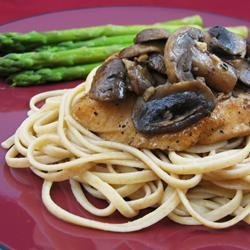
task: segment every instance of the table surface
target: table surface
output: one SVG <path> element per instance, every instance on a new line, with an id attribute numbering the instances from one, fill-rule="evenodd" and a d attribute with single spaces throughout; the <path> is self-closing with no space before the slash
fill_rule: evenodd
<path id="1" fill-rule="evenodd" d="M 141 0 L 137 1 L 131 0 L 118 0 L 120 1 L 112 0 L 73 0 L 69 1 L 47 0 L 22 0 L 8 1 L 0 0 L 0 24 L 20 19 L 27 17 L 50 12 L 72 9 L 75 9 L 89 7 L 112 6 L 119 6 L 130 5 L 137 6 L 161 6 L 168 7 L 183 8 L 200 11 L 204 11 L 247 20 L 250 20 L 249 9 L 250 11 L 250 1 L 248 0 L 235 1 L 227 0 L 206 1 L 194 0 L 190 1 L 182 0 Z"/>

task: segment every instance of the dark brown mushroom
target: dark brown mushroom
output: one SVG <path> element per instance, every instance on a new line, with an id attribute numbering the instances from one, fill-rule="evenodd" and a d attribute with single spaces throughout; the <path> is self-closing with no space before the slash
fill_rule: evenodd
<path id="1" fill-rule="evenodd" d="M 217 56 L 208 52 L 206 47 L 206 43 L 202 42 L 205 37 L 203 32 L 198 29 L 194 28 L 185 28 L 179 30 L 171 36 L 169 38 L 166 44 L 164 54 L 166 69 L 169 81 L 173 83 L 186 80 L 193 80 L 194 76 L 199 77 L 204 77 L 207 84 L 216 90 L 221 91 L 227 93 L 231 91 L 234 87 L 237 81 L 237 77 L 233 67 L 228 64 L 224 62 Z"/>
<path id="2" fill-rule="evenodd" d="M 142 95 L 145 90 L 151 86 L 155 85 L 154 84 L 152 77 L 147 68 L 147 67 L 144 66 L 144 67 L 136 62 L 125 59 L 123 59 L 127 72 L 128 84 L 128 89 L 138 95 Z"/>
<path id="3" fill-rule="evenodd" d="M 134 126 L 139 132 L 147 134 L 168 133 L 174 133 L 192 125 L 203 118 L 210 115 L 215 106 L 214 96 L 209 88 L 204 84 L 198 81 L 189 81 L 185 82 L 181 82 L 173 85 L 162 85 L 156 88 L 154 92 L 151 90 L 152 95 L 148 97 L 147 102 L 141 97 L 138 98 L 134 107 L 132 118 Z"/>
<path id="4" fill-rule="evenodd" d="M 240 81 L 246 85 L 248 87 L 250 87 L 250 69 L 249 64 L 245 65 L 243 64 L 241 68 L 240 67 L 239 76 Z"/>
<path id="5" fill-rule="evenodd" d="M 155 52 L 163 53 L 164 47 L 162 44 L 158 44 L 154 43 L 155 44 L 144 45 L 146 44 L 136 44 L 126 48 L 120 51 L 119 56 L 121 58 L 131 58 L 139 56 L 143 54 L 147 54 Z"/>
<path id="6" fill-rule="evenodd" d="M 237 76 L 240 81 L 248 87 L 250 87 L 250 66 L 249 62 L 245 59 L 236 59 L 228 61 L 229 63 L 230 64 L 235 68 L 237 72 Z"/>
<path id="7" fill-rule="evenodd" d="M 246 54 L 246 40 L 240 37 L 221 26 L 216 26 L 209 29 L 208 32 L 210 38 L 208 40 L 209 48 L 212 52 L 217 53 L 221 53 L 230 56 L 239 56 L 243 58 Z"/>
<path id="8" fill-rule="evenodd" d="M 134 58 L 134 62 L 135 61 L 139 63 L 146 63 L 148 59 L 148 55 L 146 54 L 142 54 L 139 56 Z"/>
<path id="9" fill-rule="evenodd" d="M 161 85 L 166 84 L 167 80 L 167 75 L 161 74 L 155 71 L 151 70 L 150 73 L 151 76 L 153 80 L 153 84 L 154 86 L 158 86 Z"/>
<path id="10" fill-rule="evenodd" d="M 246 58 L 250 58 L 250 42 L 248 39 L 247 43 L 246 56 Z"/>
<path id="11" fill-rule="evenodd" d="M 193 47 L 192 50 L 193 57 L 192 60 L 193 71 L 192 71 L 195 76 L 200 76 L 205 78 L 207 84 L 214 89 L 218 91 L 223 91 L 221 92 L 227 93 L 231 92 L 236 84 L 237 80 L 237 76 L 235 70 L 232 66 L 225 62 L 215 55 L 210 53 L 201 51 L 195 47 Z"/>
<path id="12" fill-rule="evenodd" d="M 138 33 L 135 38 L 134 41 L 134 43 L 138 44 L 139 43 L 151 42 L 152 41 L 161 40 L 166 41 L 168 39 L 169 35 L 169 33 L 164 29 L 156 28 L 152 28 L 150 29 L 145 29 Z"/>
<path id="13" fill-rule="evenodd" d="M 158 53 L 153 53 L 149 55 L 147 63 L 148 67 L 153 70 L 161 74 L 166 75 L 166 69 L 164 61 L 164 59 L 163 55 L 162 55 Z"/>
<path id="14" fill-rule="evenodd" d="M 168 80 L 173 83 L 181 81 L 190 80 L 194 79 L 192 72 L 191 73 L 192 67 L 192 53 L 191 48 L 195 46 L 195 42 L 200 40 L 203 38 L 203 34 L 201 30 L 194 28 L 186 27 L 180 29 L 169 37 L 165 47 L 164 54 L 165 64 L 168 77 Z"/>
<path id="15" fill-rule="evenodd" d="M 100 101 L 114 101 L 119 100 L 125 98 L 126 90 L 126 69 L 122 60 L 118 58 L 111 58 L 98 68 L 92 82 L 91 88 L 89 92 L 90 99 L 91 98 Z"/>

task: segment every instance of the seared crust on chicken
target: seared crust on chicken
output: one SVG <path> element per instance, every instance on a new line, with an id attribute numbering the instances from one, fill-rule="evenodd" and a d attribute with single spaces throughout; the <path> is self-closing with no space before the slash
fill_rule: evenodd
<path id="1" fill-rule="evenodd" d="M 223 119 L 223 124 L 220 128 L 213 131 L 212 133 L 208 132 L 203 134 L 198 142 L 200 144 L 209 144 L 238 137 L 250 135 L 250 96 L 246 94 L 238 97 L 232 97 L 219 103 L 213 112 L 220 118 Z"/>
<path id="2" fill-rule="evenodd" d="M 170 150 L 175 150 L 179 151 L 184 150 L 196 144 L 211 144 L 220 141 L 242 136 L 250 135 L 250 99 L 244 96 L 240 96 L 236 98 L 232 97 L 228 99 L 219 102 L 210 117 L 205 118 L 191 126 L 179 132 L 162 134 L 150 135 L 141 134 L 135 130 L 132 121 L 131 116 L 134 104 L 136 99 L 135 96 L 129 96 L 126 100 L 115 103 L 99 102 L 90 98 L 87 94 L 86 96 L 73 106 L 73 115 L 84 127 L 98 134 L 101 138 L 130 145 L 139 148 Z"/>
<path id="3" fill-rule="evenodd" d="M 202 134 L 208 131 L 211 133 L 222 125 L 222 120 L 213 115 L 212 118 L 206 118 L 201 120 L 195 124 L 177 133 L 165 134 L 147 135 L 137 132 L 132 123 L 131 115 L 136 98 L 132 96 L 121 102 L 113 103 L 105 103 L 96 101 L 86 96 L 73 106 L 73 115 L 84 127 L 98 134 L 101 138 L 105 139 L 130 145 L 138 148 L 157 149 L 183 150 L 197 143 Z"/>

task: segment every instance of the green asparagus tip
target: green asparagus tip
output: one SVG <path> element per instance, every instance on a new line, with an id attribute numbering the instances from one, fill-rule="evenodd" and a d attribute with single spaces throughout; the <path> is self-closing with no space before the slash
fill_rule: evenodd
<path id="1" fill-rule="evenodd" d="M 244 26 L 237 26 L 233 27 L 226 27 L 228 30 L 236 34 L 237 35 L 241 36 L 243 38 L 247 39 L 249 34 L 249 30 L 248 27 Z"/>
<path id="2" fill-rule="evenodd" d="M 183 17 L 183 21 L 187 23 L 187 24 L 191 23 L 189 24 L 195 24 L 202 27 L 203 25 L 203 20 L 201 16 L 199 15 L 193 15 L 195 16 L 192 16 L 184 18 Z"/>

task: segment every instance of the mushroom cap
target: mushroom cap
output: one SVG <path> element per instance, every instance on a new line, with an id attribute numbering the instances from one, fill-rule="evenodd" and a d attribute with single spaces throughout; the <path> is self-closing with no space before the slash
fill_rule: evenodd
<path id="1" fill-rule="evenodd" d="M 173 34 L 169 37 L 165 46 L 164 55 L 166 69 L 169 81 L 173 83 L 181 81 L 190 80 L 194 80 L 193 75 L 191 71 L 192 69 L 192 53 L 191 48 L 195 46 L 195 42 L 201 40 L 204 36 L 202 31 L 196 28 L 185 27 L 180 29 Z"/>
<path id="2" fill-rule="evenodd" d="M 250 58 L 250 42 L 248 39 L 247 43 L 246 56 L 248 58 Z"/>
<path id="3" fill-rule="evenodd" d="M 166 69 L 164 61 L 164 56 L 158 53 L 153 53 L 149 55 L 148 59 L 147 64 L 150 69 L 155 71 L 161 74 L 166 75 Z"/>
<path id="4" fill-rule="evenodd" d="M 162 85 L 157 87 L 150 97 L 145 101 L 142 96 L 138 98 L 134 107 L 132 118 L 133 123 L 135 127 L 139 132 L 147 134 L 172 133 L 179 131 L 191 125 L 210 114 L 213 110 L 215 106 L 215 102 L 214 97 L 210 89 L 204 84 L 198 81 L 188 81 L 170 85 Z"/>
<path id="5" fill-rule="evenodd" d="M 231 56 L 240 56 L 243 58 L 246 54 L 246 40 L 238 36 L 232 32 L 221 26 L 214 26 L 208 30 L 208 33 L 211 39 L 210 38 L 208 42 L 211 50 L 216 53 L 217 52 L 225 54 Z"/>
<path id="6" fill-rule="evenodd" d="M 119 56 L 121 58 L 131 58 L 142 55 L 142 54 L 146 54 L 156 52 L 161 53 L 159 52 L 163 52 L 164 48 L 164 46 L 160 43 L 155 43 L 153 44 L 136 44 L 128 47 L 120 51 Z"/>
<path id="7" fill-rule="evenodd" d="M 242 83 L 248 87 L 250 87 L 250 63 L 245 59 L 232 59 L 234 60 L 229 60 L 229 64 L 233 65 L 237 72 L 237 76 L 238 78 Z"/>
<path id="8" fill-rule="evenodd" d="M 92 82 L 91 88 L 89 92 L 90 98 L 100 101 L 114 101 L 119 100 L 124 98 L 126 93 L 126 69 L 122 60 L 116 57 L 111 57 L 113 58 L 108 59 L 105 63 L 98 68 Z"/>
<path id="9" fill-rule="evenodd" d="M 140 32 L 135 36 L 134 41 L 135 44 L 149 42 L 159 40 L 167 40 L 169 36 L 169 34 L 165 29 L 157 28 L 151 28 L 149 29 L 145 29 Z"/>
<path id="10" fill-rule="evenodd" d="M 138 64 L 134 61 L 126 60 L 128 59 L 123 59 L 127 72 L 127 77 L 128 89 L 132 91 L 138 95 L 142 95 L 145 90 L 150 87 L 154 85 L 153 79 L 151 75 L 146 66 L 143 67 L 142 65 Z"/>
<path id="11" fill-rule="evenodd" d="M 240 81 L 246 85 L 248 87 L 250 87 L 250 68 L 249 66 L 247 67 L 242 67 L 240 71 L 239 76 Z"/>
<path id="12" fill-rule="evenodd" d="M 206 81 L 207 85 L 208 85 L 215 90 L 222 92 L 227 93 L 231 92 L 235 86 L 237 82 L 237 77 L 235 69 L 232 66 L 225 62 L 215 55 L 210 53 L 201 51 L 194 46 L 192 49 L 193 59 L 192 57 L 193 73 L 195 76 L 204 77 Z"/>

